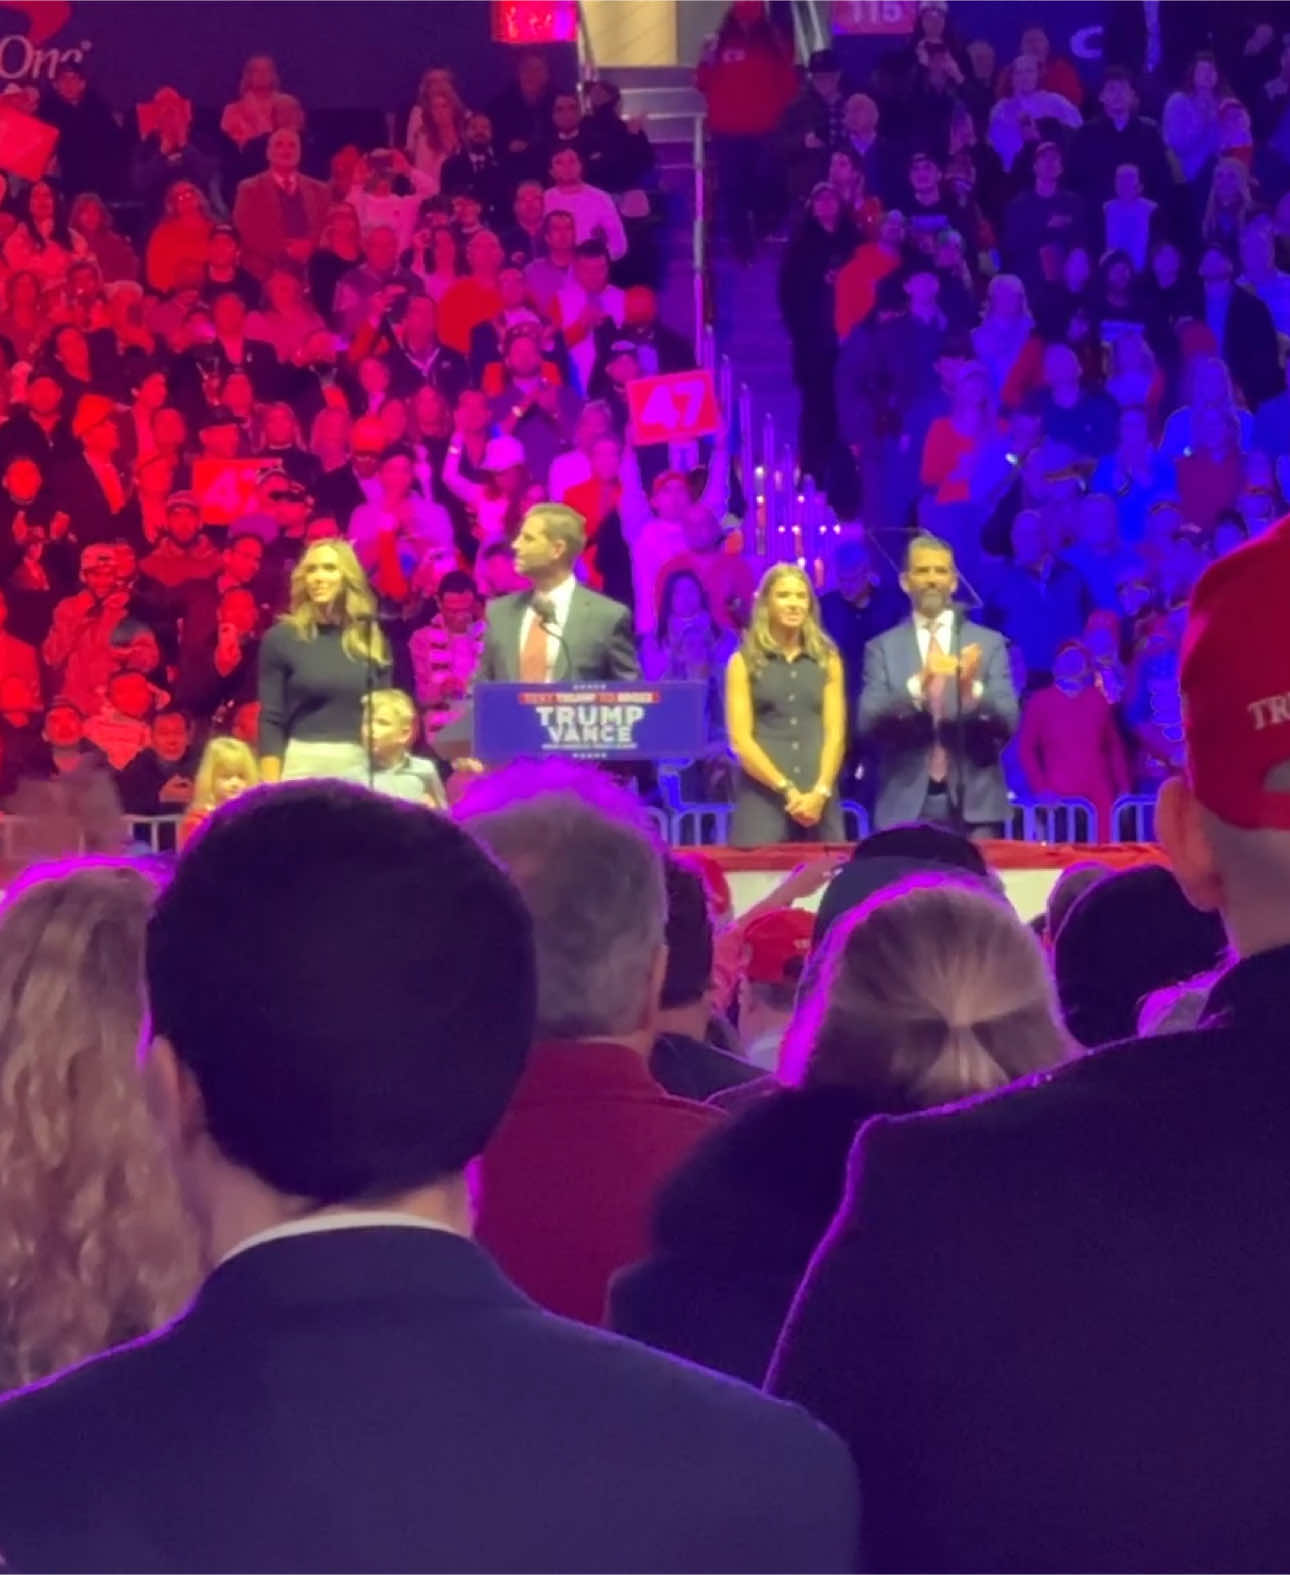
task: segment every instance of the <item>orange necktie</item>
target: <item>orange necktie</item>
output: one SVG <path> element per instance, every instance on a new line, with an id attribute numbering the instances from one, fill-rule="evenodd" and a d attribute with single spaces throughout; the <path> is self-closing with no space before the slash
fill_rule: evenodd
<path id="1" fill-rule="evenodd" d="M 522 682 L 539 683 L 546 682 L 548 675 L 548 633 L 538 616 L 534 613 L 520 651 L 520 678 Z"/>
<path id="2" fill-rule="evenodd" d="M 945 715 L 945 700 L 947 680 L 944 675 L 936 674 L 927 683 L 926 698 L 928 710 L 939 733 L 939 726 Z M 947 779 L 949 764 L 948 752 L 938 736 L 932 745 L 928 763 L 929 778 L 934 782 L 941 783 Z M 944 655 L 944 651 L 937 638 L 934 626 L 929 626 L 928 657 Z"/>

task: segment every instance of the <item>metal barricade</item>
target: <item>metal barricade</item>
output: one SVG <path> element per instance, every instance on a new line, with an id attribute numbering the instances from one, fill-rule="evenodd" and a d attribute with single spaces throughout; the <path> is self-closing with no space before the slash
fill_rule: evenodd
<path id="1" fill-rule="evenodd" d="M 731 804 L 710 803 L 706 804 L 691 804 L 676 812 L 671 819 L 672 844 L 679 847 L 720 846 L 728 844 L 733 810 Z"/>
<path id="2" fill-rule="evenodd" d="M 130 836 L 134 841 L 145 844 L 152 853 L 163 855 L 175 854 L 178 850 L 178 831 L 183 817 L 178 815 L 134 816 L 126 818 Z"/>
<path id="3" fill-rule="evenodd" d="M 1063 799 L 1013 802 L 1010 821 L 1005 824 L 1004 836 L 1011 840 L 1052 843 L 1092 844 L 1099 840 L 1098 818 L 1094 806 L 1086 799 Z"/>
<path id="4" fill-rule="evenodd" d="M 1155 811 L 1156 799 L 1152 796 L 1126 795 L 1116 800 L 1112 808 L 1112 822 L 1110 833 L 1112 840 L 1119 842 L 1148 843 L 1155 841 Z"/>
<path id="5" fill-rule="evenodd" d="M 842 801 L 842 811 L 845 839 L 851 842 L 859 842 L 869 834 L 870 828 L 869 816 L 864 807 L 851 801 Z"/>

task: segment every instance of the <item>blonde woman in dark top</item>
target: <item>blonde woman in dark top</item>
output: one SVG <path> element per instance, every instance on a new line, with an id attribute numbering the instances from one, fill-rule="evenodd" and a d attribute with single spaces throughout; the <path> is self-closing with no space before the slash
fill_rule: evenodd
<path id="1" fill-rule="evenodd" d="M 331 538 L 312 542 L 292 573 L 289 610 L 262 641 L 259 674 L 260 727 L 259 744 L 261 777 L 264 782 L 320 777 L 366 782 L 368 765 L 360 740 L 361 708 L 364 694 L 389 687 L 392 665 L 388 644 L 376 618 L 376 599 L 349 543 Z"/>
<path id="2" fill-rule="evenodd" d="M 731 746 L 739 766 L 731 841 L 738 847 L 798 841 L 842 842 L 843 826 L 837 783 L 846 741 L 846 707 L 843 668 L 837 649 L 821 626 L 817 597 L 805 572 L 793 563 L 774 564 L 763 577 L 755 597 L 750 625 L 726 670 L 726 723 Z"/>

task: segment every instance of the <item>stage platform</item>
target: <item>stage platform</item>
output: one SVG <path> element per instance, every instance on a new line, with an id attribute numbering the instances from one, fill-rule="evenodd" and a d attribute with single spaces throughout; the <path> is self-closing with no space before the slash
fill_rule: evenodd
<path id="1" fill-rule="evenodd" d="M 1064 868 L 1072 864 L 1095 861 L 1116 869 L 1166 861 L 1158 845 L 1121 843 L 1101 845 L 1050 844 L 1001 840 L 981 844 L 988 862 L 999 874 L 1008 898 L 1023 919 L 1030 920 L 1044 910 L 1049 892 Z M 721 865 L 730 886 L 736 914 L 743 912 L 770 893 L 782 877 L 804 860 L 821 859 L 843 864 L 851 857 L 852 845 L 786 844 L 750 849 L 710 846 L 697 850 Z M 814 908 L 818 903 L 818 894 L 799 905 Z"/>

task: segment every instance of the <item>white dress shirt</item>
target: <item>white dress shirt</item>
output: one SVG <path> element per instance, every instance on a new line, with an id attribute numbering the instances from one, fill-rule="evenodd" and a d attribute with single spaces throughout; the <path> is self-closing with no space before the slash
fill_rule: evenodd
<path id="1" fill-rule="evenodd" d="M 547 625 L 547 681 L 558 670 L 564 633 L 568 618 L 573 595 L 578 583 L 574 575 L 570 574 L 560 585 L 548 591 L 545 595 L 553 610 Z M 521 622 L 517 655 L 517 665 L 521 658 L 529 632 L 536 615 L 530 605 L 525 611 Z M 571 656 L 567 665 L 571 666 Z"/>
<path id="2" fill-rule="evenodd" d="M 548 188 L 544 197 L 544 211 L 548 214 L 555 210 L 569 212 L 574 220 L 576 240 L 580 243 L 595 238 L 599 230 L 612 260 L 619 260 L 628 249 L 621 215 L 611 195 L 599 188 L 584 183 L 572 190 L 564 190 L 554 187 Z"/>
<path id="3" fill-rule="evenodd" d="M 567 348 L 569 359 L 577 377 L 579 390 L 585 395 L 596 361 L 597 350 L 594 332 L 589 332 Z M 577 323 L 590 299 L 581 286 L 571 279 L 556 295 L 559 324 L 563 327 Z M 624 291 L 611 284 L 599 296 L 599 305 L 606 315 L 617 326 L 621 327 L 624 319 L 625 303 Z"/>
<path id="4" fill-rule="evenodd" d="M 420 1228 L 455 1233 L 449 1225 L 401 1211 L 383 1210 L 338 1210 L 312 1215 L 299 1219 L 287 1221 L 255 1233 L 239 1242 L 221 1257 L 220 1264 L 256 1246 L 289 1237 L 333 1231 L 366 1228 Z"/>

